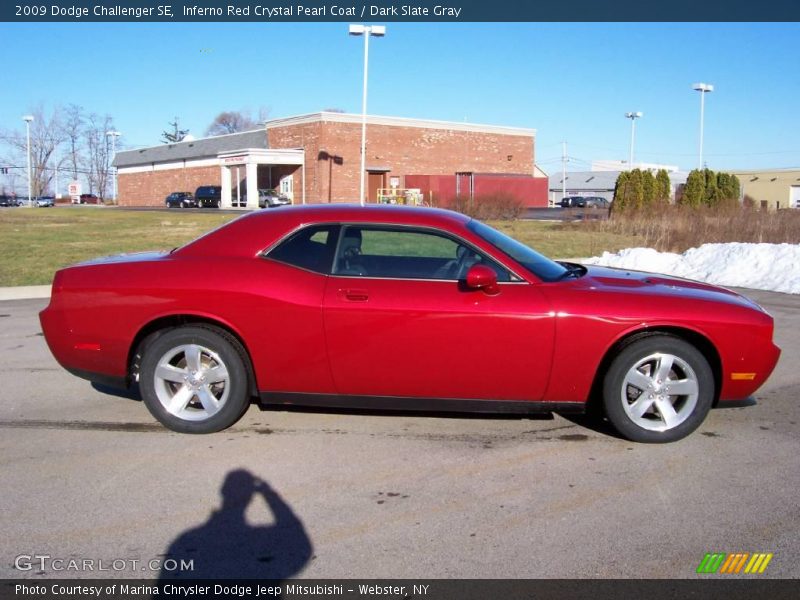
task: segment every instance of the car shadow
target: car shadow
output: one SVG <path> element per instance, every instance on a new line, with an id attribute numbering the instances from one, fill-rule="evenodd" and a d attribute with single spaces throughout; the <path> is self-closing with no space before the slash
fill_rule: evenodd
<path id="1" fill-rule="evenodd" d="M 109 386 L 99 383 L 91 382 L 91 387 L 101 393 L 118 397 L 130 400 L 138 401 L 142 400 L 139 388 L 138 383 L 134 383 L 127 389 L 118 388 Z"/>
<path id="2" fill-rule="evenodd" d="M 626 439 L 616 431 L 607 419 L 599 415 L 591 413 L 585 414 L 559 414 L 562 418 L 576 425 L 603 435 L 625 441 Z"/>
<path id="3" fill-rule="evenodd" d="M 222 503 L 203 524 L 182 533 L 169 546 L 163 556 L 159 581 L 166 582 L 181 579 L 255 579 L 283 580 L 298 574 L 313 556 L 313 545 L 300 518 L 271 486 L 245 469 L 238 469 L 228 473 L 221 487 Z M 247 522 L 246 511 L 253 500 L 264 503 L 260 507 L 272 513 L 272 525 L 252 525 Z"/>

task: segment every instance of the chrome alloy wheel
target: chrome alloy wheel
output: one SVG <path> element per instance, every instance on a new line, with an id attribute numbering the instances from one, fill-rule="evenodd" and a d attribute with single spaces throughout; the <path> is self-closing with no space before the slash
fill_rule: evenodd
<path id="1" fill-rule="evenodd" d="M 627 415 L 637 426 L 650 431 L 664 431 L 672 429 L 684 422 L 693 412 L 697 404 L 699 392 L 698 378 L 695 372 L 687 362 L 676 355 L 665 353 L 655 353 L 641 359 L 628 370 L 624 378 L 620 393 L 622 405 Z"/>
<path id="2" fill-rule="evenodd" d="M 230 391 L 230 376 L 227 367 L 218 354 L 203 346 L 195 344 L 187 344 L 174 347 L 163 355 L 158 361 L 154 375 L 154 385 L 157 398 L 167 412 L 176 417 L 189 421 L 199 421 L 208 419 L 220 411 L 228 399 Z"/>

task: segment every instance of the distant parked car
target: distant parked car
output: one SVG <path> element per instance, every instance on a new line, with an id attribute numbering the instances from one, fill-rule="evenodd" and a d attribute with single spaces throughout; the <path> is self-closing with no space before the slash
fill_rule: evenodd
<path id="1" fill-rule="evenodd" d="M 55 207 L 55 198 L 52 196 L 42 196 L 34 199 L 34 205 L 37 207 Z"/>
<path id="2" fill-rule="evenodd" d="M 610 205 L 610 201 L 603 197 L 584 197 L 584 204 L 586 208 L 608 208 Z"/>
<path id="3" fill-rule="evenodd" d="M 576 207 L 580 207 L 584 206 L 584 198 L 580 196 L 569 196 L 563 198 L 560 203 L 561 207 L 565 208 Z"/>
<path id="4" fill-rule="evenodd" d="M 166 197 L 165 202 L 167 208 L 196 208 L 198 204 L 193 195 L 189 192 L 174 192 Z"/>
<path id="5" fill-rule="evenodd" d="M 10 196 L 4 195 L 0 195 L 0 207 L 14 207 L 18 206 L 17 198 Z"/>
<path id="6" fill-rule="evenodd" d="M 79 204 L 100 204 L 101 202 L 100 198 L 94 194 L 81 194 L 79 198 Z"/>
<path id="7" fill-rule="evenodd" d="M 259 208 L 272 208 L 287 205 L 291 205 L 291 199 L 284 195 L 280 194 L 275 190 L 269 189 L 258 189 L 258 204 Z"/>
<path id="8" fill-rule="evenodd" d="M 194 196 L 198 206 L 201 208 L 219 208 L 221 201 L 221 186 L 201 186 L 196 189 Z"/>

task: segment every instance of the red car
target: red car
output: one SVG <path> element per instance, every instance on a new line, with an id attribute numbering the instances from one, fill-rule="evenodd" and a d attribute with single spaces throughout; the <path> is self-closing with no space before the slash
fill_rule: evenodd
<path id="1" fill-rule="evenodd" d="M 146 406 L 167 428 L 186 433 L 208 433 L 229 427 L 241 417 L 253 397 L 270 404 L 487 412 L 582 412 L 595 401 L 622 436 L 640 442 L 666 442 L 682 438 L 700 425 L 711 406 L 748 398 L 763 384 L 781 353 L 773 343 L 773 319 L 753 301 L 723 288 L 665 276 L 555 262 L 484 224 L 457 213 L 429 208 L 332 206 L 328 205 L 254 213 L 243 216 L 172 252 L 143 253 L 99 259 L 63 269 L 55 275 L 50 304 L 40 315 L 44 333 L 55 358 L 70 372 L 95 382 L 125 386 L 137 381 Z"/>

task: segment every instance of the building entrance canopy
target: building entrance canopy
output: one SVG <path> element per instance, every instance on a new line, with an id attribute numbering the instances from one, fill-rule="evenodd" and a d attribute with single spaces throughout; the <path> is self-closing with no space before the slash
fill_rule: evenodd
<path id="1" fill-rule="evenodd" d="M 251 148 L 225 152 L 218 154 L 221 173 L 221 207 L 228 208 L 235 206 L 245 206 L 244 201 L 246 197 L 246 208 L 258 208 L 259 168 L 265 168 L 293 166 L 302 168 L 302 187 L 299 198 L 292 198 L 293 202 L 305 204 L 305 174 L 304 153 L 303 149 L 268 149 Z M 268 187 L 276 187 L 279 182 L 271 183 Z"/>

